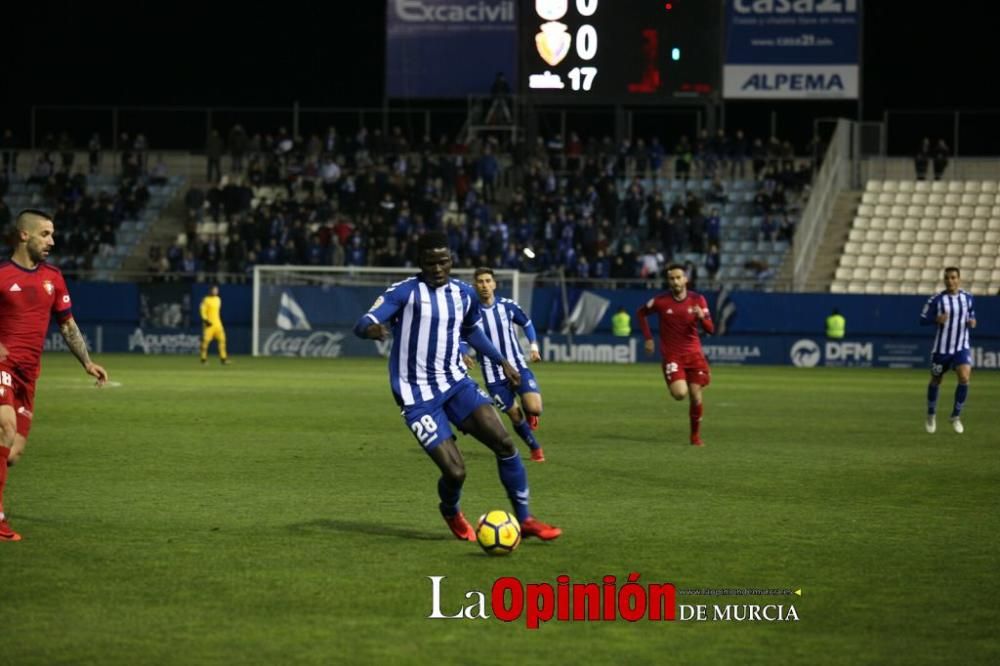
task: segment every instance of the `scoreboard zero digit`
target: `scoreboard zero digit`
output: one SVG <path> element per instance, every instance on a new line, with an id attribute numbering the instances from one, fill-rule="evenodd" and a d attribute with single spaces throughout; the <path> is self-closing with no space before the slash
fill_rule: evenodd
<path id="1" fill-rule="evenodd" d="M 519 15 L 521 93 L 537 99 L 558 102 L 602 103 L 665 102 L 679 98 L 705 96 L 718 89 L 721 73 L 721 36 L 722 2 L 716 0 L 520 0 Z"/>

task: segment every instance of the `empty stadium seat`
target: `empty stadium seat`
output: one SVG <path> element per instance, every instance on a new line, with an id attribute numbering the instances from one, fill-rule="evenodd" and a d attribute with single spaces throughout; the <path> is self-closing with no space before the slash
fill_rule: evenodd
<path id="1" fill-rule="evenodd" d="M 906 228 L 906 220 L 912 218 L 897 218 L 888 218 L 886 221 L 886 228 L 889 229 L 900 230 Z"/>
<path id="2" fill-rule="evenodd" d="M 896 192 L 898 189 L 898 181 L 894 180 L 882 180 L 881 192 Z"/>
<path id="3" fill-rule="evenodd" d="M 919 181 L 915 183 L 914 190 L 915 192 L 924 193 L 931 193 L 931 183 L 927 181 Z"/>
<path id="4" fill-rule="evenodd" d="M 888 282 L 883 285 L 883 293 L 888 294 L 898 294 L 900 288 L 898 283 Z"/>
<path id="5" fill-rule="evenodd" d="M 891 257 L 891 261 L 890 265 L 894 268 L 906 268 L 908 264 L 907 263 L 909 258 L 902 254 L 897 254 Z"/>
<path id="6" fill-rule="evenodd" d="M 874 255 L 868 254 L 861 254 L 863 255 L 858 255 L 857 260 L 856 267 L 861 268 L 868 268 L 873 267 L 874 263 Z"/>
<path id="7" fill-rule="evenodd" d="M 915 183 L 911 180 L 898 181 L 898 191 L 905 192 L 913 192 Z"/>
<path id="8" fill-rule="evenodd" d="M 841 255 L 839 263 L 839 267 L 849 268 L 854 268 L 857 264 L 857 256 L 852 254 L 845 254 L 847 253 Z"/>
<path id="9" fill-rule="evenodd" d="M 911 196 L 910 204 L 921 205 L 925 205 L 929 203 L 927 193 L 918 192 L 914 192 Z"/>
<path id="10" fill-rule="evenodd" d="M 891 263 L 891 257 L 888 255 L 879 255 L 874 258 L 874 267 L 881 269 L 886 269 L 890 267 Z"/>
<path id="11" fill-rule="evenodd" d="M 870 217 L 874 216 L 875 210 L 874 206 L 866 204 L 861 204 L 858 208 L 857 215 L 863 217 Z M 996 216 L 1000 218 L 1000 215 Z"/>
<path id="12" fill-rule="evenodd" d="M 834 281 L 831 285 L 830 289 L 831 293 L 845 293 L 847 290 L 847 283 L 844 281 Z"/>
<path id="13" fill-rule="evenodd" d="M 899 232 L 899 240 L 902 241 L 911 243 L 916 241 L 917 232 L 913 230 L 909 229 L 905 229 Z"/>

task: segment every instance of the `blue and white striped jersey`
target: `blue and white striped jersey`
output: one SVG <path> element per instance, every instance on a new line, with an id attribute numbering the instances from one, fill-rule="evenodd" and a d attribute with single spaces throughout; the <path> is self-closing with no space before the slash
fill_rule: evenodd
<path id="1" fill-rule="evenodd" d="M 975 315 L 972 295 L 960 289 L 954 296 L 944 290 L 929 298 L 921 313 L 921 325 L 936 325 L 937 329 L 931 353 L 942 354 L 951 354 L 970 349 L 970 337 L 969 320 L 975 319 Z M 940 313 L 945 313 L 949 316 L 945 324 L 937 324 L 936 319 Z"/>
<path id="2" fill-rule="evenodd" d="M 389 360 L 390 385 L 400 406 L 408 407 L 432 400 L 444 394 L 469 374 L 459 352 L 460 338 L 475 329 L 480 320 L 479 301 L 471 286 L 455 279 L 435 289 L 416 276 L 391 285 L 354 327 L 357 333 L 374 323 L 390 325 L 394 341 Z"/>
<path id="3" fill-rule="evenodd" d="M 536 341 L 536 334 L 532 323 L 524 311 L 515 301 L 505 298 L 495 298 L 492 306 L 481 306 L 482 318 L 479 325 L 483 330 L 486 336 L 506 359 L 518 369 L 527 367 L 514 325 L 522 327 L 529 341 L 533 343 Z M 482 358 L 481 363 L 485 381 L 489 384 L 505 381 L 506 377 L 501 366 L 488 358 Z"/>

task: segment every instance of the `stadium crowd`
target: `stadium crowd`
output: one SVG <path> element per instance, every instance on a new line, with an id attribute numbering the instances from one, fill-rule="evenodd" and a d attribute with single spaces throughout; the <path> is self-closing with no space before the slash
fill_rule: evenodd
<path id="1" fill-rule="evenodd" d="M 74 164 L 75 152 L 66 135 L 57 141 L 49 134 L 27 174 L 17 175 L 17 153 L 10 147 L 11 135 L 8 130 L 4 133 L 3 158 L 4 170 L 0 177 L 0 227 L 8 229 L 16 212 L 7 202 L 15 186 L 19 186 L 18 208 L 29 206 L 51 211 L 59 236 L 58 250 L 49 260 L 70 276 L 93 269 L 95 257 L 112 255 L 118 241 L 116 233 L 123 221 L 138 219 L 150 200 L 150 186 L 160 184 L 165 175 L 160 162 L 159 172 L 148 173 L 145 169 L 145 153 L 129 149 L 121 152 L 122 165 L 119 176 L 112 179 L 101 179 L 98 173 L 99 159 L 90 159 L 87 168 Z M 105 186 L 93 186 L 92 180 L 100 180 Z"/>
<path id="2" fill-rule="evenodd" d="M 363 128 L 346 138 L 333 127 L 305 139 L 280 128 L 274 134 L 250 134 L 237 124 L 226 135 L 214 130 L 206 141 L 206 182 L 192 186 L 184 196 L 188 214 L 186 234 L 168 247 L 151 246 L 148 271 L 159 277 L 194 279 L 218 273 L 247 276 L 257 264 L 373 266 L 415 266 L 415 239 L 431 228 L 445 231 L 458 266 L 489 265 L 532 272 L 562 270 L 567 277 L 581 279 L 636 279 L 659 274 L 670 261 L 682 260 L 714 281 L 724 260 L 723 224 L 736 215 L 752 216 L 754 228 L 741 231 L 741 240 L 792 241 L 795 219 L 815 166 L 810 159 L 798 159 L 790 142 L 703 131 L 692 141 L 682 136 L 669 152 L 657 137 L 626 139 L 617 144 L 608 137 L 581 138 L 576 132 L 512 144 L 495 135 L 464 142 L 443 135 L 436 143 L 426 136 L 414 143 L 397 125 L 389 133 Z M 96 256 L 113 244 L 116 226 L 140 210 L 148 199 L 148 186 L 166 178 L 162 160 L 151 166 L 146 137 L 121 135 L 116 142 L 118 191 L 87 193 L 86 178 L 100 172 L 103 148 L 97 133 L 87 143 L 87 164 L 74 165 L 75 147 L 66 133 L 47 136 L 25 182 L 41 188 L 42 203 L 53 208 L 63 241 L 59 262 L 69 270 L 87 270 Z M 4 178 L 0 182 L 0 217 L 4 216 L 3 194 L 8 177 L 17 169 L 17 154 L 11 135 L 3 133 Z M 753 273 L 763 279 L 774 273 L 766 267 Z"/>
<path id="3" fill-rule="evenodd" d="M 729 188 L 737 181 L 752 182 L 751 214 L 761 222 L 749 239 L 790 241 L 794 232 L 794 215 L 812 174 L 812 162 L 797 159 L 790 142 L 747 140 L 739 131 L 731 138 L 720 130 L 713 138 L 703 131 L 693 143 L 683 137 L 669 154 L 657 138 L 626 140 L 616 145 L 608 138 L 583 140 L 575 133 L 511 145 L 492 138 L 462 143 L 443 136 L 435 143 L 426 136 L 414 145 L 397 126 L 388 135 L 364 129 L 345 139 L 332 126 L 324 136 L 292 137 L 284 127 L 272 135 L 249 135 L 236 125 L 225 139 L 214 131 L 208 141 L 206 187 L 192 187 L 185 196 L 189 215 L 187 236 L 167 249 L 153 248 L 151 271 L 190 277 L 204 273 L 247 274 L 255 264 L 290 264 L 399 267 L 416 265 L 415 239 L 429 229 L 445 231 L 458 266 L 488 265 L 538 272 L 562 269 L 568 277 L 582 279 L 632 279 L 658 274 L 667 263 L 682 256 L 714 279 L 720 264 L 722 210 L 731 202 Z"/>

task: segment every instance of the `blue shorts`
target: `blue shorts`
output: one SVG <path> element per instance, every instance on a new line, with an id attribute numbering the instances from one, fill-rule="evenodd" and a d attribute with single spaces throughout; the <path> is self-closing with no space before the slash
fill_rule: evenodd
<path id="1" fill-rule="evenodd" d="M 459 427 L 479 406 L 491 404 L 491 400 L 482 392 L 474 381 L 466 377 L 453 386 L 450 390 L 433 400 L 404 408 L 401 414 L 408 428 L 423 448 L 427 451 L 433 450 L 441 443 L 455 436 L 448 422 Z"/>
<path id="2" fill-rule="evenodd" d="M 492 396 L 494 405 L 501 411 L 505 412 L 511 409 L 515 406 L 515 393 L 506 382 L 499 382 L 487 384 L 487 392 Z M 540 388 L 532 371 L 527 368 L 518 368 L 521 378 L 521 382 L 516 392 L 517 395 L 523 395 L 526 393 L 540 393 Z"/>
<path id="3" fill-rule="evenodd" d="M 967 349 L 951 354 L 947 354 L 933 353 L 931 361 L 931 372 L 933 376 L 938 377 L 942 375 L 950 369 L 958 367 L 962 365 L 972 365 L 971 351 Z"/>

